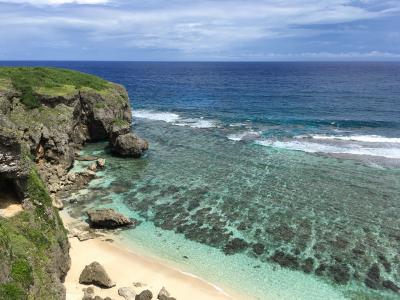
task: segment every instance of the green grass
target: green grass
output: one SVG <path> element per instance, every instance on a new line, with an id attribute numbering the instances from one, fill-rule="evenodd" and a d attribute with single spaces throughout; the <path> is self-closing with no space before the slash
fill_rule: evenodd
<path id="1" fill-rule="evenodd" d="M 11 276 L 13 280 L 21 284 L 24 288 L 28 288 L 33 284 L 33 280 L 32 269 L 30 265 L 26 259 L 17 259 L 13 264 L 11 270 Z"/>
<path id="2" fill-rule="evenodd" d="M 95 106 L 95 108 L 99 109 L 103 109 L 106 108 L 106 104 L 104 103 L 96 103 Z"/>
<path id="3" fill-rule="evenodd" d="M 28 178 L 28 184 L 27 193 L 31 202 L 35 205 L 33 209 L 26 210 L 11 218 L 0 218 L 0 272 L 3 272 L 3 278 L 9 278 L 3 282 L 0 282 L 0 300 L 12 300 L 16 299 L 21 300 L 27 299 L 32 300 L 45 300 L 60 299 L 53 287 L 53 276 L 50 271 L 56 262 L 57 256 L 53 256 L 57 249 L 67 242 L 66 231 L 64 228 L 57 212 L 51 205 L 51 199 L 43 183 L 33 165 Z"/>
<path id="4" fill-rule="evenodd" d="M 27 295 L 26 295 L 25 291 L 16 284 L 12 283 L 9 283 L 5 284 L 0 284 L 0 300 L 22 300 L 27 299 Z"/>
<path id="5" fill-rule="evenodd" d="M 75 71 L 55 68 L 33 67 L 0 67 L 0 80 L 3 81 L 7 79 L 11 80 L 13 87 L 22 94 L 21 101 L 29 108 L 36 108 L 41 106 L 40 101 L 34 91 L 42 91 L 51 95 L 57 95 L 72 91 L 73 89 L 88 88 L 98 91 L 106 90 L 110 85 L 107 81 L 95 76 Z"/>
<path id="6" fill-rule="evenodd" d="M 75 86 L 71 85 L 63 85 L 56 88 L 42 87 L 40 87 L 35 89 L 35 92 L 42 95 L 46 95 L 54 97 L 58 97 L 63 96 L 72 95 L 76 94 L 77 90 Z"/>
<path id="7" fill-rule="evenodd" d="M 127 120 L 119 119 L 115 119 L 113 122 L 113 124 L 121 127 L 129 126 L 129 122 L 125 121 Z"/>

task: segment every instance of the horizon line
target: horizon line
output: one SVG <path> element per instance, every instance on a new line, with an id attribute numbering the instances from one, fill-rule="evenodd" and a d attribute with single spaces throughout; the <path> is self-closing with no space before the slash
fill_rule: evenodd
<path id="1" fill-rule="evenodd" d="M 254 60 L 205 60 L 100 60 L 68 59 L 64 60 L 54 59 L 45 60 L 39 59 L 16 59 L 4 60 L 0 59 L 0 62 L 140 62 L 140 63 L 144 62 L 149 63 L 149 62 L 160 63 L 400 63 L 400 59 L 398 60 L 262 60 L 258 61 Z"/>

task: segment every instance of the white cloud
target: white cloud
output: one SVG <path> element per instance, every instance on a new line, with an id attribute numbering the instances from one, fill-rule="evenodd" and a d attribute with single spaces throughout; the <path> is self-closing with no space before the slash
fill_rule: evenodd
<path id="1" fill-rule="evenodd" d="M 233 46 L 242 47 L 254 41 L 266 41 L 284 37 L 295 37 L 314 36 L 320 34 L 324 29 L 314 27 L 320 25 L 328 25 L 374 19 L 397 13 L 400 6 L 396 1 L 352 0 L 256 0 L 249 1 L 239 0 L 169 0 L 128 1 L 88 0 L 5 0 L 9 3 L 28 3 L 36 7 L 32 9 L 12 9 L 0 11 L 0 39 L 11 34 L 24 36 L 28 31 L 40 40 L 49 36 L 53 39 L 60 35 L 60 40 L 66 41 L 66 37 L 76 35 L 77 39 L 85 42 L 114 44 L 120 47 L 174 49 L 190 53 L 194 52 L 223 51 Z M 72 4 L 97 4 L 92 7 Z"/>
<path id="2" fill-rule="evenodd" d="M 78 4 L 104 4 L 109 2 L 109 0 L 6 0 L 5 3 L 22 4 L 30 4 L 35 6 L 52 5 L 73 4 L 73 3 Z"/>

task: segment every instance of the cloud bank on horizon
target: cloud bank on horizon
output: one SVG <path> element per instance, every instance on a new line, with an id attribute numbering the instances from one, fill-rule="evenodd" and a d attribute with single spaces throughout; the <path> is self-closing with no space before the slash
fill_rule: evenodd
<path id="1" fill-rule="evenodd" d="M 139 60 L 252 60 L 256 61 L 271 60 L 400 60 L 400 1 L 396 0 L 194 0 L 61 0 L 0 0 L 0 60 L 24 59 Z"/>

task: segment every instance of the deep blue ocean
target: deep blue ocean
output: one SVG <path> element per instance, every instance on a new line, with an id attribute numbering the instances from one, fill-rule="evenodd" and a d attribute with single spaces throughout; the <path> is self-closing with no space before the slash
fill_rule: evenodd
<path id="1" fill-rule="evenodd" d="M 251 299 L 400 299 L 400 63 L 245 63 L 133 62 L 2 62 L 8 65 L 37 65 L 69 68 L 97 75 L 126 87 L 132 102 L 135 132 L 150 141 L 150 149 L 145 157 L 139 160 L 127 160 L 111 157 L 102 143 L 90 145 L 83 152 L 106 157 L 108 166 L 86 191 L 72 196 L 80 200 L 69 208 L 73 215 L 79 217 L 85 209 L 95 206 L 113 207 L 142 222 L 140 226 L 122 233 L 125 240 L 153 255 L 229 290 L 244 289 Z"/>

